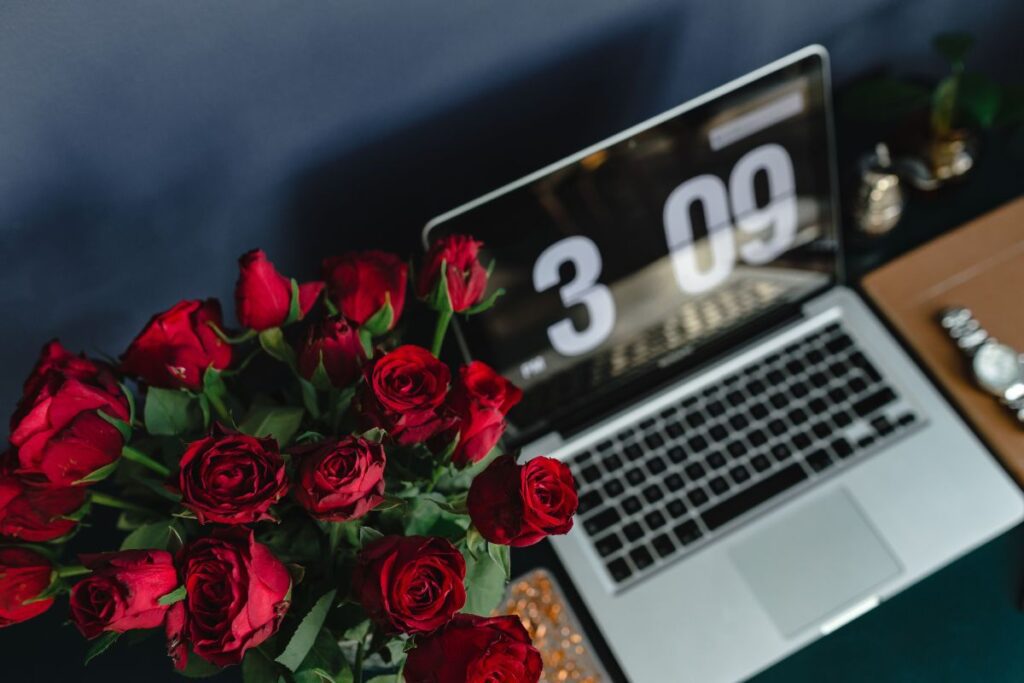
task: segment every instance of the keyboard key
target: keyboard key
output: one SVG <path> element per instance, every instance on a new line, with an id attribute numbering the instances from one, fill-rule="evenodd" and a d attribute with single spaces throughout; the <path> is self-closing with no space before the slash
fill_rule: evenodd
<path id="1" fill-rule="evenodd" d="M 660 411 L 660 416 L 665 419 L 670 418 L 676 414 L 677 410 L 676 406 L 670 406 Z"/>
<path id="2" fill-rule="evenodd" d="M 749 383 L 747 387 L 747 391 L 752 395 L 757 396 L 764 392 L 767 388 L 764 383 L 760 380 L 754 380 Z"/>
<path id="3" fill-rule="evenodd" d="M 643 496 L 649 503 L 653 503 L 661 499 L 664 495 L 660 487 L 655 484 L 653 484 L 643 489 Z"/>
<path id="4" fill-rule="evenodd" d="M 809 408 L 812 414 L 822 414 L 827 410 L 828 406 L 826 402 L 819 397 L 811 400 L 808 405 Z"/>
<path id="5" fill-rule="evenodd" d="M 720 424 L 716 424 L 710 429 L 709 434 L 714 441 L 720 441 L 726 438 L 728 433 L 724 427 Z"/>
<path id="6" fill-rule="evenodd" d="M 848 411 L 843 410 L 834 414 L 832 418 L 837 425 L 841 428 L 845 427 L 852 423 L 852 418 Z"/>
<path id="7" fill-rule="evenodd" d="M 613 561 L 607 565 L 607 568 L 614 581 L 621 582 L 627 579 L 632 575 L 632 571 L 624 559 L 620 558 Z"/>
<path id="8" fill-rule="evenodd" d="M 750 413 L 752 417 L 759 420 L 763 419 L 768 416 L 770 410 L 762 403 L 758 403 L 753 405 L 750 409 Z"/>
<path id="9" fill-rule="evenodd" d="M 801 398 L 807 395 L 810 391 L 809 387 L 805 384 L 801 382 L 797 381 L 790 385 L 789 390 L 792 395 L 796 397 Z"/>
<path id="10" fill-rule="evenodd" d="M 726 398 L 733 407 L 737 407 L 741 405 L 746 402 L 746 395 L 739 391 L 734 390 L 726 393 Z"/>
<path id="11" fill-rule="evenodd" d="M 689 464 L 685 469 L 685 472 L 689 479 L 695 481 L 700 479 L 704 476 L 706 472 L 702 464 L 697 462 Z"/>
<path id="12" fill-rule="evenodd" d="M 608 508 L 584 521 L 584 527 L 589 535 L 594 536 L 618 523 L 620 517 L 617 511 L 612 508 Z"/>
<path id="13" fill-rule="evenodd" d="M 778 461 L 781 462 L 787 459 L 791 456 L 791 449 L 785 444 L 779 443 L 772 446 L 771 451 L 772 456 Z"/>
<path id="14" fill-rule="evenodd" d="M 635 522 L 630 522 L 623 527 L 622 532 L 630 542 L 634 542 L 643 536 L 645 532 L 639 523 Z"/>
<path id="15" fill-rule="evenodd" d="M 674 499 L 665 507 L 671 517 L 676 518 L 680 517 L 686 512 L 686 507 L 683 501 L 679 499 Z"/>
<path id="16" fill-rule="evenodd" d="M 696 522 L 691 519 L 673 528 L 673 532 L 682 544 L 688 545 L 699 539 L 702 533 Z"/>
<path id="17" fill-rule="evenodd" d="M 868 447 L 874 443 L 876 439 L 873 435 L 866 435 L 858 439 L 857 443 L 858 447 L 863 448 Z"/>
<path id="18" fill-rule="evenodd" d="M 881 436 L 885 436 L 891 434 L 895 429 L 889 420 L 884 416 L 880 416 L 871 420 L 871 424 Z"/>
<path id="19" fill-rule="evenodd" d="M 717 417 L 721 415 L 725 412 L 725 408 L 724 404 L 719 401 L 715 400 L 708 403 L 707 408 L 708 413 L 713 417 Z"/>
<path id="20" fill-rule="evenodd" d="M 859 350 L 850 355 L 850 361 L 864 372 L 873 382 L 877 382 L 881 381 L 881 375 L 868 359 Z"/>
<path id="21" fill-rule="evenodd" d="M 687 496 L 693 506 L 698 506 L 702 505 L 708 501 L 707 493 L 701 488 L 698 487 L 690 491 Z"/>
<path id="22" fill-rule="evenodd" d="M 593 452 L 589 451 L 584 451 L 574 456 L 574 460 L 579 463 L 584 463 L 590 460 L 593 456 Z"/>
<path id="23" fill-rule="evenodd" d="M 621 540 L 617 534 L 613 532 L 597 540 L 594 544 L 598 552 L 602 556 L 607 556 L 622 548 L 623 545 Z"/>
<path id="24" fill-rule="evenodd" d="M 624 492 L 624 487 L 621 481 L 617 479 L 612 479 L 605 484 L 604 489 L 605 495 L 611 498 L 616 498 Z"/>
<path id="25" fill-rule="evenodd" d="M 667 454 L 669 460 L 675 464 L 683 462 L 686 458 L 686 452 L 680 445 L 674 445 L 668 449 Z"/>
<path id="26" fill-rule="evenodd" d="M 677 491 L 684 486 L 683 478 L 677 473 L 673 473 L 664 479 L 664 484 L 669 490 L 673 492 Z"/>
<path id="27" fill-rule="evenodd" d="M 818 472 L 822 471 L 832 464 L 832 460 L 828 454 L 822 449 L 818 449 L 807 455 L 807 461 L 811 468 Z"/>
<path id="28" fill-rule="evenodd" d="M 807 475 L 796 463 L 777 472 L 702 513 L 701 516 L 706 526 L 712 530 L 718 529 L 748 511 L 769 500 L 780 493 L 806 479 Z"/>
<path id="29" fill-rule="evenodd" d="M 633 468 L 626 472 L 626 478 L 628 482 L 632 485 L 638 485 L 644 481 L 645 477 L 642 471 L 637 468 Z"/>
<path id="30" fill-rule="evenodd" d="M 595 490 L 579 496 L 578 512 L 581 516 L 592 510 L 602 503 L 601 495 Z"/>
<path id="31" fill-rule="evenodd" d="M 808 417 L 806 413 L 801 408 L 796 408 L 789 411 L 787 415 L 789 422 L 794 425 L 799 425 L 805 423 Z"/>
<path id="32" fill-rule="evenodd" d="M 601 471 L 594 465 L 588 465 L 581 470 L 581 477 L 588 483 L 592 483 L 601 478 Z"/>
<path id="33" fill-rule="evenodd" d="M 827 422 L 818 422 L 813 425 L 812 430 L 816 436 L 822 439 L 826 438 L 831 435 L 833 429 Z"/>
<path id="34" fill-rule="evenodd" d="M 596 445 L 597 450 L 603 452 L 610 450 L 614 444 L 611 440 L 606 440 Z"/>
<path id="35" fill-rule="evenodd" d="M 635 496 L 629 496 L 622 501 L 622 509 L 628 514 L 634 514 L 640 510 L 642 506 L 641 501 Z"/>
<path id="36" fill-rule="evenodd" d="M 916 421 L 916 415 L 912 413 L 904 413 L 897 418 L 897 424 L 900 426 L 906 426 Z"/>
<path id="37" fill-rule="evenodd" d="M 771 433 L 776 436 L 781 435 L 787 431 L 787 427 L 785 423 L 781 420 L 777 419 L 772 419 L 768 424 L 768 428 Z"/>
<path id="38" fill-rule="evenodd" d="M 778 370 L 771 370 L 767 375 L 767 380 L 773 385 L 778 385 L 782 384 L 785 380 L 785 375 Z"/>
<path id="39" fill-rule="evenodd" d="M 764 444 L 767 440 L 767 438 L 763 431 L 759 430 L 753 430 L 748 434 L 748 438 L 751 444 L 756 447 Z"/>
<path id="40" fill-rule="evenodd" d="M 770 468 L 770 462 L 768 458 L 764 455 L 757 455 L 751 460 L 751 464 L 756 472 L 762 472 Z"/>
<path id="41" fill-rule="evenodd" d="M 716 469 L 723 467 L 726 463 L 725 457 L 721 453 L 716 451 L 708 456 L 707 460 L 707 464 Z"/>
<path id="42" fill-rule="evenodd" d="M 788 405 L 789 400 L 784 394 L 780 393 L 776 393 L 769 397 L 769 401 L 774 408 L 780 409 Z"/>
<path id="43" fill-rule="evenodd" d="M 653 418 L 646 418 L 638 423 L 641 430 L 648 430 L 655 425 L 655 421 Z"/>
<path id="44" fill-rule="evenodd" d="M 743 456 L 747 450 L 745 444 L 740 441 L 734 441 L 728 444 L 727 449 L 730 455 L 735 458 Z"/>
<path id="45" fill-rule="evenodd" d="M 841 404 L 846 400 L 847 394 L 845 390 L 840 387 L 833 387 L 828 392 L 828 396 L 831 402 L 835 404 Z"/>
<path id="46" fill-rule="evenodd" d="M 840 379 L 844 377 L 850 372 L 851 368 L 850 364 L 840 361 L 833 361 L 828 366 L 829 373 L 834 377 Z"/>
<path id="47" fill-rule="evenodd" d="M 840 458 L 846 458 L 853 454 L 853 446 L 844 438 L 840 437 L 832 441 L 830 445 L 831 450 Z"/>
<path id="48" fill-rule="evenodd" d="M 837 354 L 853 345 L 853 341 L 847 334 L 842 334 L 826 342 L 825 346 L 828 351 L 833 354 Z"/>
<path id="49" fill-rule="evenodd" d="M 638 570 L 642 570 L 653 564 L 654 560 L 649 551 L 644 547 L 639 547 L 630 552 L 630 556 Z"/>
<path id="50" fill-rule="evenodd" d="M 646 436 L 644 440 L 645 444 L 651 449 L 655 449 L 661 447 L 664 443 L 664 438 L 660 435 L 662 434 L 654 433 Z"/>
<path id="51" fill-rule="evenodd" d="M 687 424 L 692 428 L 698 428 L 706 422 L 706 417 L 702 413 L 694 412 L 687 415 L 685 419 Z"/>
<path id="52" fill-rule="evenodd" d="M 666 522 L 664 515 L 656 510 L 648 513 L 643 517 L 648 527 L 652 530 L 656 530 L 664 525 Z"/>
<path id="53" fill-rule="evenodd" d="M 859 377 L 853 377 L 849 382 L 847 386 L 854 393 L 860 393 L 864 391 L 867 387 L 867 383 L 863 379 Z"/>
<path id="54" fill-rule="evenodd" d="M 720 495 L 729 490 L 729 483 L 722 477 L 715 477 L 708 482 L 711 489 L 716 495 Z"/>
<path id="55" fill-rule="evenodd" d="M 649 471 L 654 475 L 660 474 L 666 470 L 667 466 L 664 460 L 658 457 L 653 457 L 648 460 L 646 464 Z"/>
<path id="56" fill-rule="evenodd" d="M 707 439 L 702 436 L 699 435 L 692 437 L 688 440 L 687 445 L 691 452 L 695 453 L 699 453 L 704 450 L 709 446 Z"/>
<path id="57" fill-rule="evenodd" d="M 742 430 L 746 428 L 749 424 L 749 420 L 744 416 L 739 414 L 735 414 L 729 418 L 729 424 L 736 430 Z"/>
<path id="58" fill-rule="evenodd" d="M 675 421 L 667 423 L 665 429 L 670 438 L 677 438 L 684 433 L 684 429 L 681 423 Z"/>
<path id="59" fill-rule="evenodd" d="M 797 433 L 793 438 L 793 443 L 796 448 L 800 450 L 803 450 L 809 447 L 811 443 L 811 438 L 805 433 Z"/>
<path id="60" fill-rule="evenodd" d="M 742 483 L 750 478 L 750 473 L 744 466 L 739 465 L 730 469 L 730 474 L 733 480 L 737 483 Z"/>
<path id="61" fill-rule="evenodd" d="M 625 447 L 623 453 L 628 461 L 635 461 L 641 458 L 643 454 L 643 452 L 639 445 L 635 443 L 631 443 Z"/>
<path id="62" fill-rule="evenodd" d="M 804 364 L 796 359 L 790 359 L 786 364 L 786 370 L 792 375 L 798 375 L 802 373 L 804 369 Z"/>
<path id="63" fill-rule="evenodd" d="M 810 362 L 816 364 L 821 363 L 824 359 L 824 354 L 820 350 L 816 349 L 811 349 L 807 354 L 806 358 Z"/>
<path id="64" fill-rule="evenodd" d="M 810 382 L 813 386 L 817 388 L 821 388 L 825 386 L 829 383 L 829 378 L 824 373 L 817 371 L 812 373 L 809 377 Z"/>
<path id="65" fill-rule="evenodd" d="M 651 542 L 657 553 L 662 557 L 666 557 L 672 554 L 676 550 L 675 546 L 667 534 L 662 534 L 655 537 Z"/>

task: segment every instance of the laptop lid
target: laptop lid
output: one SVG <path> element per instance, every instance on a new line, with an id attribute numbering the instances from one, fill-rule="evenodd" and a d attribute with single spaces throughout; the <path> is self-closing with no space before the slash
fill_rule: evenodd
<path id="1" fill-rule="evenodd" d="M 487 362 L 524 389 L 524 401 L 510 413 L 507 438 L 516 446 L 554 431 L 566 435 L 612 411 L 634 403 L 640 393 L 677 378 L 682 371 L 731 349 L 836 281 L 839 260 L 827 56 L 823 48 L 813 45 L 430 221 L 423 232 L 426 244 L 443 234 L 470 233 L 485 243 L 484 262 L 495 260 L 491 283 L 507 292 L 492 310 L 459 322 L 457 333 L 465 355 Z"/>

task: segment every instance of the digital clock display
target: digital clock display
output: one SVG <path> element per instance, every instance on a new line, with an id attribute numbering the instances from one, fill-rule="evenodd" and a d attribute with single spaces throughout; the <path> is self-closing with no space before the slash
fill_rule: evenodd
<path id="1" fill-rule="evenodd" d="M 682 107 L 437 220 L 428 227 L 428 238 L 458 232 L 474 235 L 486 244 L 484 259 L 496 261 L 491 284 L 507 291 L 496 307 L 459 325 L 470 355 L 488 362 L 525 389 L 524 401 L 510 416 L 510 434 L 534 436 L 567 415 L 584 416 L 591 406 L 607 405 L 641 384 L 665 379 L 671 368 L 786 303 L 798 300 L 832 281 L 836 262 L 826 84 L 820 56 L 811 54 L 696 104 Z"/>

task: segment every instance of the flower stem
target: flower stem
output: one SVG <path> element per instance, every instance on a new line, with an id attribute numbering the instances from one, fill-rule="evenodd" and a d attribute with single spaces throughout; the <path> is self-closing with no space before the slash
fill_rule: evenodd
<path id="1" fill-rule="evenodd" d="M 122 450 L 122 457 L 128 460 L 139 464 L 147 468 L 161 476 L 162 478 L 166 478 L 170 476 L 171 472 L 169 468 L 151 458 L 142 452 L 129 446 L 125 446 Z"/>
<path id="2" fill-rule="evenodd" d="M 438 316 L 431 349 L 433 356 L 438 357 L 452 316 L 452 310 L 442 310 L 438 312 Z"/>
<path id="3" fill-rule="evenodd" d="M 70 566 L 59 567 L 56 571 L 57 577 L 62 578 L 67 578 L 91 573 L 91 570 L 82 565 L 72 565 Z"/>
<path id="4" fill-rule="evenodd" d="M 235 422 L 233 417 L 225 404 L 220 397 L 214 392 L 208 391 L 204 393 L 210 404 L 221 420 L 229 425 L 234 426 Z"/>
<path id="5" fill-rule="evenodd" d="M 156 515 L 157 513 L 153 510 L 98 491 L 94 491 L 89 494 L 89 499 L 93 504 L 102 505 L 108 507 L 143 513 L 145 514 Z"/>
<path id="6" fill-rule="evenodd" d="M 374 634 L 374 629 L 372 625 L 368 632 L 364 637 L 360 639 L 356 654 L 356 657 L 353 669 L 353 679 L 354 683 L 362 683 L 363 662 L 366 652 L 365 646 L 367 637 L 372 641 Z"/>
<path id="7" fill-rule="evenodd" d="M 343 523 L 339 522 L 330 522 L 329 538 L 328 565 L 329 572 L 333 575 L 337 562 L 337 552 L 341 537 L 344 531 Z"/>

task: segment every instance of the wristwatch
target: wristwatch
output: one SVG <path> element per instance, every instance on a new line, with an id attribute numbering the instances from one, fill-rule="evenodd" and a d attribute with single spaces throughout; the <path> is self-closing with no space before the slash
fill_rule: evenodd
<path id="1" fill-rule="evenodd" d="M 967 308 L 955 307 L 943 310 L 940 316 L 940 322 L 958 346 L 968 356 L 976 383 L 982 388 L 995 396 L 1013 412 L 1019 424 L 1024 427 L 1024 356 L 1010 346 L 999 342 L 988 334 Z"/>

